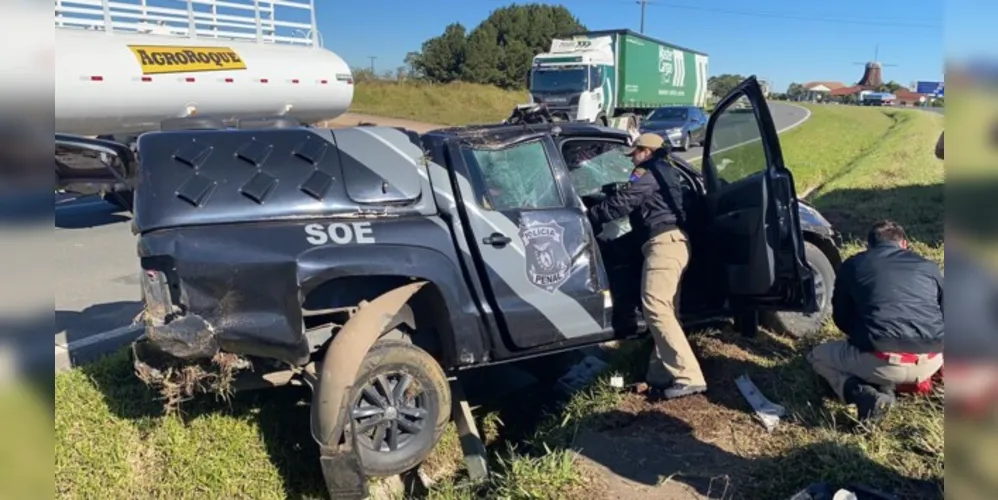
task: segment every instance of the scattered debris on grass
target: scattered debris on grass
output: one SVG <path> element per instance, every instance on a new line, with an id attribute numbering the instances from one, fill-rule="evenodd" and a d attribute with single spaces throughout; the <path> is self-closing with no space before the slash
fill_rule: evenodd
<path id="1" fill-rule="evenodd" d="M 207 394 L 212 393 L 226 402 L 234 392 L 232 384 L 237 372 L 253 367 L 249 361 L 234 354 L 219 352 L 208 362 L 186 362 L 178 360 L 171 360 L 162 364 L 160 369 L 143 362 L 137 363 L 135 367 L 136 376 L 149 387 L 158 390 L 164 403 L 164 413 L 171 414 L 177 412 L 181 404 L 192 399 L 199 393 Z"/>
<path id="2" fill-rule="evenodd" d="M 785 416 L 786 411 L 785 407 L 774 403 L 764 396 L 747 375 L 743 375 L 735 380 L 737 386 L 742 394 L 752 407 L 756 415 L 764 426 L 768 432 L 772 432 L 779 425 L 781 417 Z"/>
<path id="3" fill-rule="evenodd" d="M 557 386 L 564 394 L 572 394 L 590 383 L 600 374 L 609 367 L 609 364 L 595 356 L 589 355 L 576 364 L 564 375 L 558 379 Z"/>

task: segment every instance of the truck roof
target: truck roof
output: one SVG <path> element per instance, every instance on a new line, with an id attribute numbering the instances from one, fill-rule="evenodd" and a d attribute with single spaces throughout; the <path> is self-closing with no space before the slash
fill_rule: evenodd
<path id="1" fill-rule="evenodd" d="M 626 35 L 636 37 L 654 43 L 696 54 L 707 56 L 708 54 L 702 51 L 691 49 L 650 37 L 646 35 L 627 29 L 613 29 L 607 30 L 588 31 L 572 33 L 568 36 L 586 35 L 591 36 Z"/>
<path id="2" fill-rule="evenodd" d="M 163 131 L 143 134 L 138 141 L 141 158 L 135 201 L 134 228 L 139 232 L 195 225 L 242 223 L 320 217 L 399 216 L 435 213 L 435 208 L 421 150 L 411 135 L 393 127 L 358 127 L 338 129 L 312 128 L 289 128 Z"/>
<path id="3" fill-rule="evenodd" d="M 556 122 L 552 123 L 522 124 L 486 124 L 436 129 L 423 135 L 430 138 L 444 138 L 457 137 L 467 140 L 472 143 L 479 142 L 486 144 L 502 143 L 514 140 L 521 136 L 531 134 L 556 133 L 561 136 L 566 137 L 596 134 L 607 136 L 617 136 L 622 139 L 628 138 L 629 134 L 623 130 L 580 122 Z"/>
<path id="4" fill-rule="evenodd" d="M 424 155 L 420 138 L 439 141 L 455 137 L 486 146 L 500 146 L 525 136 L 552 133 L 567 136 L 590 134 L 627 139 L 626 131 L 589 124 L 568 122 L 520 125 L 490 124 L 434 130 L 422 136 L 400 127 L 360 126 L 337 129 L 295 127 L 283 128 L 160 131 L 144 134 L 137 140 L 142 157 L 136 194 L 134 226 L 137 232 L 196 225 L 243 223 L 321 217 L 339 217 L 429 215 L 436 211 L 425 166 L 420 162 Z"/>

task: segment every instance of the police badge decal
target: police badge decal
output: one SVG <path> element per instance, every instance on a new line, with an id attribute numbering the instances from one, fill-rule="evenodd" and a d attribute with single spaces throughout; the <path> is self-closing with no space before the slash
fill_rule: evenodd
<path id="1" fill-rule="evenodd" d="M 524 221 L 520 228 L 519 234 L 524 244 L 527 277 L 532 284 L 550 293 L 557 291 L 570 275 L 571 263 L 571 258 L 565 246 L 564 237 L 564 228 L 554 221 L 547 222 L 531 221 Z"/>

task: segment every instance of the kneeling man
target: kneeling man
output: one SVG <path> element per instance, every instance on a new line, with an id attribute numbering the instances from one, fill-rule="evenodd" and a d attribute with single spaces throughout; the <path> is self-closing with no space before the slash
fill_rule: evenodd
<path id="1" fill-rule="evenodd" d="M 937 264 L 920 256 L 909 249 L 904 229 L 892 221 L 883 221 L 873 226 L 868 235 L 868 249 L 848 259 L 839 268 L 833 294 L 833 321 L 848 336 L 847 340 L 830 342 L 817 346 L 807 357 L 815 371 L 827 380 L 837 395 L 847 403 L 856 405 L 861 419 L 879 418 L 885 408 L 894 402 L 894 387 L 901 384 L 918 383 L 930 378 L 941 368 L 944 332 L 943 311 L 943 277 Z"/>

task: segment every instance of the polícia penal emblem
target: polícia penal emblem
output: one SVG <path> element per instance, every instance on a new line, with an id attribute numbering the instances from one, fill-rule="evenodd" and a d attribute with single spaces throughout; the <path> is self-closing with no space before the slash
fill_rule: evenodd
<path id="1" fill-rule="evenodd" d="M 529 221 L 520 226 L 519 234 L 524 244 L 527 276 L 532 284 L 550 293 L 557 291 L 570 275 L 571 263 L 571 258 L 565 245 L 564 236 L 564 227 L 553 221 L 547 222 Z"/>

